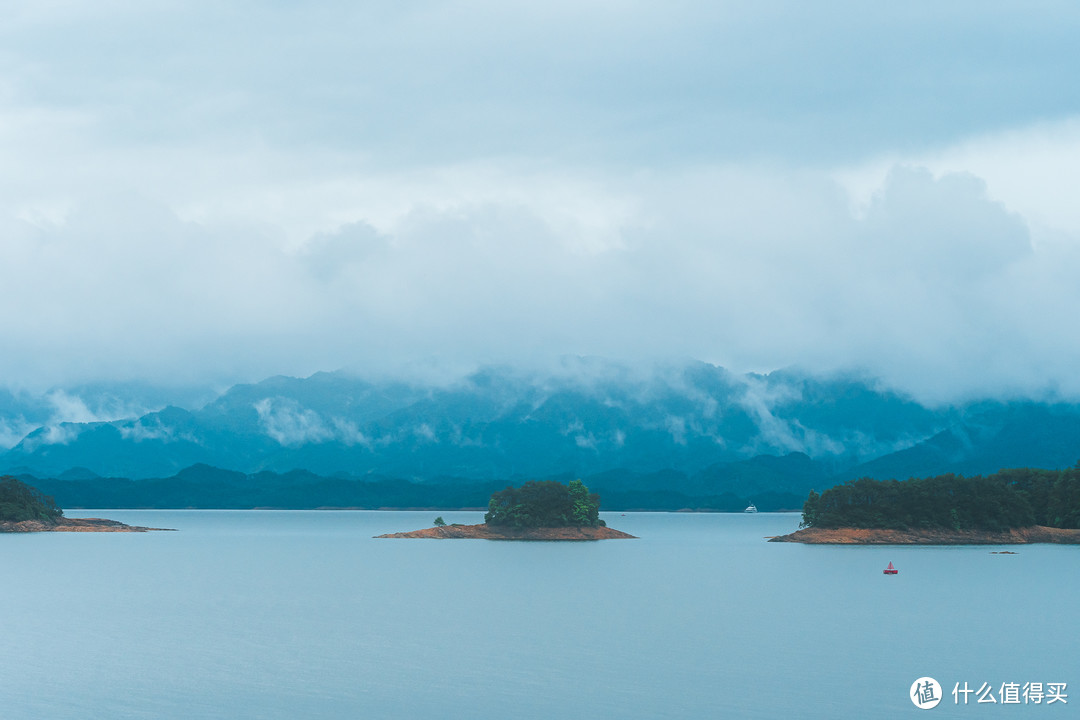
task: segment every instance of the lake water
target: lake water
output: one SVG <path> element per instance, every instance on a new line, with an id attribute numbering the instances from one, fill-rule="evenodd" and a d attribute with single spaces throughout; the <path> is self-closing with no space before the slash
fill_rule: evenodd
<path id="1" fill-rule="evenodd" d="M 609 524 L 641 539 L 590 543 L 376 540 L 372 535 L 429 526 L 437 512 L 267 511 L 104 511 L 71 516 L 101 515 L 134 524 L 178 528 L 176 533 L 0 535 L 2 636 L 0 716 L 8 720 L 83 718 L 474 718 L 886 718 L 923 713 L 908 700 L 909 687 L 921 675 L 938 679 L 946 696 L 930 717 L 1072 717 L 1080 705 L 1080 652 L 1077 648 L 1080 546 L 1018 546 L 1015 555 L 991 555 L 992 547 L 829 547 L 768 543 L 762 538 L 795 530 L 799 517 L 791 514 L 604 514 Z M 955 704 L 951 692 L 957 681 L 973 688 L 1010 682 L 1068 682 L 1068 705 Z M 446 522 L 480 522 L 480 513 L 443 512 Z M 881 574 L 890 560 L 901 570 L 896 577 Z"/>

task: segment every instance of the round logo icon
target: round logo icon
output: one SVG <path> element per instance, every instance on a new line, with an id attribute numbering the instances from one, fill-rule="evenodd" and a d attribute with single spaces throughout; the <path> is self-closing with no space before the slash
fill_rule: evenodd
<path id="1" fill-rule="evenodd" d="M 916 707 L 923 709 L 930 709 L 936 707 L 940 702 L 942 698 L 942 690 L 940 684 L 934 679 L 930 677 L 921 677 L 914 682 L 911 687 L 909 696 Z"/>

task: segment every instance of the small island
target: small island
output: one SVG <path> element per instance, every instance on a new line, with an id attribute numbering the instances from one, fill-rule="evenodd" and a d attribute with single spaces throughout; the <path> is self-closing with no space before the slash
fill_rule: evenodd
<path id="1" fill-rule="evenodd" d="M 484 524 L 471 525 L 447 524 L 437 517 L 434 527 L 410 532 L 394 533 L 376 536 L 382 538 L 468 539 L 544 541 L 589 541 L 605 539 L 633 539 L 632 535 L 606 527 L 605 522 L 599 518 L 600 497 L 594 494 L 578 479 L 566 485 L 555 481 L 528 481 L 519 488 L 510 487 L 492 494 Z"/>
<path id="2" fill-rule="evenodd" d="M 98 518 L 73 519 L 64 517 L 62 509 L 57 506 L 53 498 L 11 476 L 1 476 L 0 481 L 0 533 L 59 532 L 143 532 L 162 529 L 128 525 L 116 521 Z"/>
<path id="3" fill-rule="evenodd" d="M 804 505 L 801 529 L 791 534 L 770 538 L 770 542 L 792 542 L 815 544 L 991 545 L 1041 543 L 1080 544 L 1080 464 L 1068 470 L 1008 469 L 989 476 L 964 477 L 951 474 L 903 481 L 863 478 L 830 488 L 821 494 L 811 491 Z"/>

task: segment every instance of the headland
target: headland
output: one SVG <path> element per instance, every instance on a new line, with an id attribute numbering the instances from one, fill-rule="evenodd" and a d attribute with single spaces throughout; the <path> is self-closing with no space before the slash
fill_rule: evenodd
<path id="1" fill-rule="evenodd" d="M 71 518 L 61 517 L 54 521 L 41 520 L 7 521 L 0 521 L 0 533 L 62 532 L 134 532 L 165 531 L 172 530 L 165 528 L 155 528 L 139 526 L 131 526 L 117 521 L 99 518 Z"/>

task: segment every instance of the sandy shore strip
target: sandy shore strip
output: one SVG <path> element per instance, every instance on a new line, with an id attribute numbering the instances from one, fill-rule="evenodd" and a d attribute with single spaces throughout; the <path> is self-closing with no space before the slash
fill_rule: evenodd
<path id="1" fill-rule="evenodd" d="M 393 533 L 375 536 L 379 538 L 459 539 L 515 540 L 534 541 L 590 541 L 606 539 L 635 539 L 632 535 L 606 527 L 563 527 L 541 528 L 513 528 L 480 524 L 476 525 L 450 525 L 423 529 L 409 532 Z"/>
<path id="2" fill-rule="evenodd" d="M 998 532 L 991 531 L 931 529 L 923 530 L 905 530 L 850 528 L 808 528 L 786 535 L 771 538 L 769 542 L 792 542 L 808 544 L 921 545 L 992 545 L 1045 543 L 1068 544 L 1080 544 L 1080 530 L 1055 528 L 1040 526 L 1033 526 Z"/>

